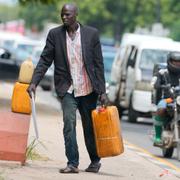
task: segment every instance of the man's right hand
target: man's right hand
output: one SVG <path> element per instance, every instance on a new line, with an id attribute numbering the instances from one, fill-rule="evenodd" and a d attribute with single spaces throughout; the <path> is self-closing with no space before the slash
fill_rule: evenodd
<path id="1" fill-rule="evenodd" d="M 27 89 L 28 95 L 29 93 L 30 98 L 32 98 L 32 94 L 33 92 L 35 96 L 36 87 L 35 84 L 30 84 L 28 88 Z"/>

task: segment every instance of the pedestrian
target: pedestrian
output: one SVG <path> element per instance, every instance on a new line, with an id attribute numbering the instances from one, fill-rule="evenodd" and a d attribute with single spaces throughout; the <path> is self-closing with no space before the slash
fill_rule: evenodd
<path id="1" fill-rule="evenodd" d="M 105 84 L 103 60 L 100 41 L 97 29 L 80 24 L 77 20 L 78 12 L 78 7 L 74 4 L 66 4 L 62 7 L 61 14 L 63 25 L 50 30 L 46 40 L 46 44 L 44 48 L 39 61 L 36 67 L 29 87 L 27 90 L 31 98 L 31 92 L 35 93 L 36 88 L 42 78 L 49 67 L 53 63 L 55 68 L 54 73 L 55 88 L 62 105 L 64 127 L 63 132 L 65 144 L 65 152 L 67 159 L 67 166 L 59 171 L 61 173 L 78 173 L 79 157 L 78 147 L 76 137 L 76 110 L 78 109 L 80 113 L 82 122 L 86 147 L 91 161 L 87 169 L 84 170 L 87 172 L 98 172 L 101 165 L 100 160 L 97 154 L 93 129 L 91 115 L 91 111 L 96 108 L 96 105 L 98 98 L 102 104 L 107 100 L 105 92 Z"/>

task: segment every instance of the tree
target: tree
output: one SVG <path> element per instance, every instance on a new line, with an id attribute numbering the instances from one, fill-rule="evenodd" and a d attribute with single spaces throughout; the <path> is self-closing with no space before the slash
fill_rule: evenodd
<path id="1" fill-rule="evenodd" d="M 124 32 L 133 32 L 136 26 L 147 27 L 151 27 L 152 24 L 159 21 L 167 28 L 175 27 L 177 17 L 180 17 L 180 5 L 179 0 L 116 0 L 96 0 L 96 3 L 92 0 L 73 0 L 78 6 L 80 10 L 79 13 L 79 18 L 82 23 L 94 26 L 99 29 L 101 34 L 103 34 L 114 37 L 119 40 Z M 26 20 L 28 27 L 36 25 L 40 29 L 42 29 L 44 22 L 49 21 L 59 22 L 60 16 L 58 16 L 60 9 L 64 3 L 73 2 L 69 0 L 19 0 L 22 9 L 20 15 Z"/>
<path id="2" fill-rule="evenodd" d="M 0 8 L 0 21 L 3 23 L 7 21 L 16 19 L 18 18 L 18 14 L 19 10 L 18 6 L 11 6 L 1 5 Z"/>
<path id="3" fill-rule="evenodd" d="M 57 22 L 59 21 L 59 17 L 57 16 L 57 12 L 58 12 L 57 8 L 55 4 L 44 4 L 32 1 L 33 2 L 28 2 L 25 6 L 21 6 L 19 14 L 19 17 L 24 19 L 28 28 L 34 28 L 38 30 L 42 30 L 44 26 L 45 22 Z"/>

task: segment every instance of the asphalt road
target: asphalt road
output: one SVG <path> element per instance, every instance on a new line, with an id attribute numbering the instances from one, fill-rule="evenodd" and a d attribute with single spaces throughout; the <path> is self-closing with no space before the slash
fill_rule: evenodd
<path id="1" fill-rule="evenodd" d="M 152 120 L 150 119 L 138 119 L 141 120 L 137 123 L 129 123 L 127 120 L 127 116 L 123 116 L 121 122 L 123 137 L 124 139 L 133 144 L 146 150 L 152 154 L 158 157 L 166 159 L 169 162 L 179 168 L 180 168 L 180 162 L 177 160 L 176 155 L 176 150 L 174 150 L 174 153 L 172 158 L 171 159 L 165 158 L 162 156 L 162 152 L 161 149 L 153 146 L 152 137 Z M 58 110 L 60 110 L 60 105 L 56 98 L 52 96 L 52 93 L 48 91 L 43 91 L 40 87 L 37 93 L 37 97 L 41 98 L 41 102 L 43 100 L 45 104 L 51 102 L 52 106 Z"/>
<path id="2" fill-rule="evenodd" d="M 137 146 L 146 150 L 152 154 L 158 157 L 162 158 L 166 160 L 177 167 L 180 168 L 180 161 L 177 160 L 176 154 L 176 150 L 174 150 L 173 156 L 171 159 L 165 158 L 162 155 L 162 151 L 160 148 L 156 147 L 153 146 L 152 137 L 152 124 L 152 120 L 150 119 L 140 119 L 143 120 L 137 123 L 129 123 L 126 116 L 123 116 L 121 122 L 123 137 L 124 139 L 133 144 Z"/>
<path id="3" fill-rule="evenodd" d="M 151 120 L 147 122 L 147 119 L 142 119 L 145 121 L 141 122 L 143 121 L 133 124 L 135 123 L 131 123 L 127 122 L 127 117 L 125 116 L 123 116 L 121 122 L 123 137 L 128 142 L 137 146 L 144 149 L 154 155 L 163 159 L 161 149 L 153 146 L 152 143 L 153 145 L 151 138 L 150 138 L 152 130 L 152 122 Z M 41 102 L 40 107 L 42 104 L 50 106 L 48 105 L 51 104 L 52 108 L 57 111 L 60 111 L 61 107 L 59 102 L 58 101 L 52 94 L 50 91 L 44 91 L 39 87 L 37 90 L 36 94 L 36 98 L 39 98 Z M 13 83 L 8 83 L 1 81 L 0 82 L 2 89 L 0 90 L 6 89 L 6 93 L 11 96 L 13 85 Z M 166 158 L 167 161 L 174 165 L 178 168 L 180 168 L 180 163 L 176 158 L 176 151 L 174 151 L 174 154 L 172 159 L 168 159 Z M 9 90 L 9 94 L 8 92 Z"/>
<path id="4" fill-rule="evenodd" d="M 152 133 L 152 120 L 150 119 L 138 119 L 141 120 L 137 123 L 129 123 L 127 120 L 127 116 L 123 116 L 121 122 L 123 137 L 124 139 L 133 144 L 146 150 L 152 154 L 158 157 L 163 158 L 161 149 L 153 146 L 152 144 L 153 144 L 151 137 Z M 49 91 L 43 91 L 40 87 L 37 92 L 37 97 L 39 97 L 44 104 L 49 103 L 47 104 L 51 103 L 52 106 L 58 110 L 60 110 L 60 105 L 56 98 L 51 95 L 53 94 Z M 180 168 L 180 162 L 177 160 L 176 155 L 176 150 L 174 150 L 174 153 L 172 158 L 170 159 L 165 158 L 167 161 L 179 168 Z"/>

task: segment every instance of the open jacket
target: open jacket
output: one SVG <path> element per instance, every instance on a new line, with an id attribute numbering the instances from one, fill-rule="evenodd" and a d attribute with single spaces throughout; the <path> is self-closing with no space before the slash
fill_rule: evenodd
<path id="1" fill-rule="evenodd" d="M 56 92 L 59 97 L 63 97 L 69 88 L 72 83 L 72 79 L 71 77 L 70 70 L 67 57 L 66 38 L 66 30 L 63 25 L 50 30 L 46 40 L 46 44 L 44 48 L 39 61 L 35 69 L 32 79 L 31 83 L 35 84 L 37 86 L 40 81 L 43 77 L 45 73 L 52 63 L 54 63 L 54 79 Z M 98 32 L 95 28 L 80 25 L 81 40 L 82 52 L 83 59 L 86 70 L 91 82 L 94 91 L 98 94 L 105 93 L 105 86 L 104 69 L 103 60 L 100 42 Z"/>

